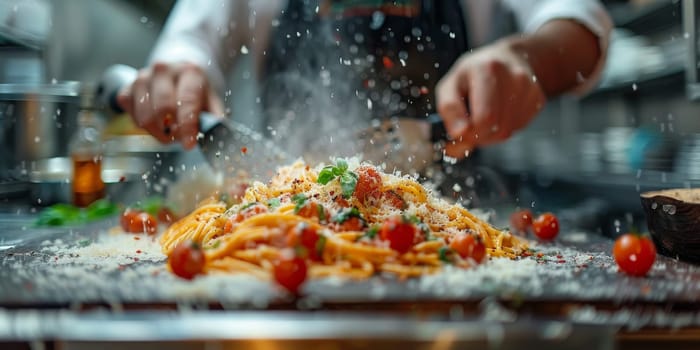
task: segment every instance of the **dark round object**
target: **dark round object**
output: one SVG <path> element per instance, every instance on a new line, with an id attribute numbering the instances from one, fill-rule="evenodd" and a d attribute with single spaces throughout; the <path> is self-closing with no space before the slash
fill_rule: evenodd
<path id="1" fill-rule="evenodd" d="M 694 263 L 700 263 L 700 189 L 673 189 L 641 193 L 641 201 L 647 221 L 647 225 L 659 253 L 674 258 Z"/>

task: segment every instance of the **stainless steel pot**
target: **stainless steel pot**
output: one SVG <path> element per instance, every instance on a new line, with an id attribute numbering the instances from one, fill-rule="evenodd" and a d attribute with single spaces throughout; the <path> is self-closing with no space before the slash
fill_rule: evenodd
<path id="1" fill-rule="evenodd" d="M 27 174 L 21 170 L 27 168 L 28 164 L 37 160 L 60 156 L 66 156 L 68 152 L 68 140 L 75 129 L 77 114 L 80 106 L 81 86 L 80 82 L 59 82 L 54 84 L 0 84 L 0 178 L 16 177 L 20 174 Z"/>

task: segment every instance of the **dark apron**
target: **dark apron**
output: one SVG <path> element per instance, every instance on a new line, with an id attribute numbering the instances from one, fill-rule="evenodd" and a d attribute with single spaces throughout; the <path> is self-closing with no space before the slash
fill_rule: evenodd
<path id="1" fill-rule="evenodd" d="M 460 0 L 415 0 L 393 1 L 331 0 L 289 0 L 288 6 L 274 24 L 266 57 L 261 96 L 264 117 L 274 136 L 286 136 L 304 140 L 299 147 L 306 151 L 323 148 L 330 140 L 323 135 L 334 134 L 341 138 L 340 131 L 353 130 L 370 120 L 394 117 L 422 118 L 435 111 L 434 87 L 458 57 L 468 50 L 466 25 Z"/>

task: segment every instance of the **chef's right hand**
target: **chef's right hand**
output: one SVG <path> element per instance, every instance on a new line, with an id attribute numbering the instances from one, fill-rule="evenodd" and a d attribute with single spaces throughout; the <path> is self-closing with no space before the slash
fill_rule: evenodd
<path id="1" fill-rule="evenodd" d="M 197 143 L 197 136 L 199 132 L 199 115 L 201 111 L 208 111 L 216 115 L 223 115 L 223 106 L 221 100 L 210 86 L 205 71 L 199 66 L 189 63 L 156 63 L 151 66 L 141 69 L 133 84 L 122 89 L 117 96 L 117 102 L 124 110 L 130 114 L 137 125 L 147 131 L 163 143 L 177 141 L 181 142 L 185 149 L 192 149 Z"/>

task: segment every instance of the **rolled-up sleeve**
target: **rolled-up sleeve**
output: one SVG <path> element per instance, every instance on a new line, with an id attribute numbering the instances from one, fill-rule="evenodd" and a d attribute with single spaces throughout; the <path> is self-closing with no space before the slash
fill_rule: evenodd
<path id="1" fill-rule="evenodd" d="M 598 37 L 601 50 L 601 56 L 592 74 L 583 82 L 575 87 L 571 92 L 577 94 L 584 94 L 596 86 L 600 79 L 605 64 L 611 31 L 613 26 L 612 22 L 606 11 L 600 2 L 595 0 L 504 0 L 505 4 L 513 10 L 518 25 L 523 32 L 536 32 L 543 24 L 555 19 L 570 19 L 578 22 L 586 27 Z"/>
<path id="2" fill-rule="evenodd" d="M 223 89 L 227 74 L 243 44 L 248 27 L 247 14 L 248 16 L 247 1 L 193 0 L 179 0 L 174 7 L 149 58 L 149 63 L 158 62 L 176 63 L 181 62 L 188 62 L 198 65 L 206 71 L 213 87 L 220 93 Z"/>

